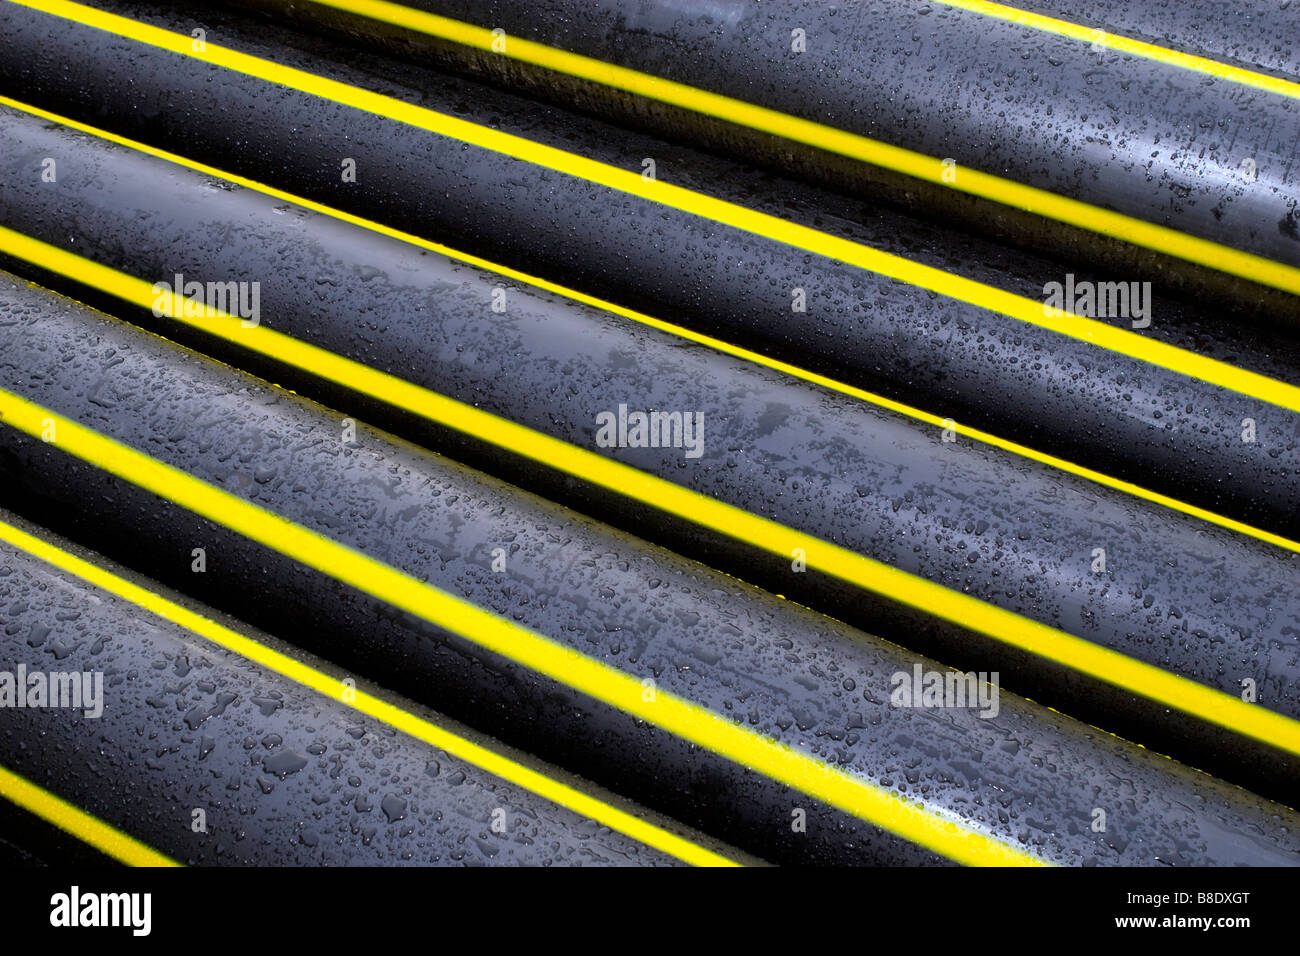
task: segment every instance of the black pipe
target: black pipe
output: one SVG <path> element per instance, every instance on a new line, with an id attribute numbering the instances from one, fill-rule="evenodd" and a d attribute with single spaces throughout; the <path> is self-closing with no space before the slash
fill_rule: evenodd
<path id="1" fill-rule="evenodd" d="M 1007 693 L 997 694 L 997 709 L 893 707 L 897 674 L 943 670 L 938 665 L 358 424 L 353 447 L 342 443 L 340 415 L 37 288 L 10 281 L 0 286 L 0 385 L 271 510 L 597 658 L 848 771 L 1062 863 L 1152 862 L 1155 858 L 1228 862 L 1292 862 L 1297 832 L 1288 811 Z M 933 862 L 936 857 L 763 778 L 412 617 L 67 455 L 59 446 L 0 429 L 3 501 L 165 582 L 480 729 L 769 859 L 781 862 Z M 192 572 L 192 548 L 206 548 L 206 571 Z M 791 830 L 794 809 L 807 811 L 806 833 Z M 1098 807 L 1112 822 L 1099 834 L 1091 826 Z M 504 549 L 506 572 L 493 571 L 496 547 Z"/>
<path id="2" fill-rule="evenodd" d="M 25 118 L 0 117 L 13 149 L 11 189 L 0 196 L 0 217 L 14 226 L 151 282 L 185 277 L 259 283 L 263 324 L 645 471 L 1227 693 L 1239 696 L 1245 679 L 1255 682 L 1261 707 L 1300 717 L 1300 606 L 1294 598 L 1298 555 L 982 445 L 944 442 L 942 431 L 529 288 L 509 288 L 505 313 L 492 311 L 500 278 L 317 214 L 287 210 L 278 201 L 248 190 L 228 190 L 188 170 Z M 1000 670 L 1008 687 L 1190 762 L 1289 799 L 1295 758 L 1057 664 L 819 573 L 814 559 L 805 574 L 758 543 L 704 532 L 685 515 L 664 514 L 652 501 L 605 492 L 501 448 L 394 409 L 364 394 L 323 386 L 305 369 L 262 363 L 265 372 L 408 436 L 900 643 L 970 670 Z M 688 448 L 600 448 L 600 418 L 620 408 L 700 414 L 708 426 L 697 458 Z M 240 363 L 249 355 L 141 311 L 131 317 Z M 55 189 L 23 184 L 44 155 L 58 155 L 66 172 Z M 82 288 L 66 275 L 47 280 Z"/>
<path id="3" fill-rule="evenodd" d="M 0 10 L 0 90 L 272 184 L 797 363 L 925 409 L 1280 534 L 1300 539 L 1300 417 L 1293 412 L 982 309 L 631 197 L 292 91 L 272 91 L 261 82 L 18 7 Z M 275 44 L 262 49 L 238 19 L 212 29 L 225 43 L 328 75 L 362 82 L 346 68 Z M 421 92 L 399 92 L 436 109 L 501 120 L 500 102 L 465 87 L 431 83 Z M 64 192 L 40 181 L 42 152 L 27 152 L 12 174 L 11 205 L 24 193 L 55 203 Z M 1220 352 L 1232 361 L 1259 348 L 1219 328 Z M 48 228 L 79 232 L 75 207 L 66 203 Z M 356 182 L 342 182 L 341 157 L 355 158 L 361 171 Z M 1040 291 L 1050 281 L 1065 282 L 1068 268 L 1035 277 Z M 794 290 L 804 290 L 807 313 L 792 313 Z M 532 109 L 520 121 L 529 136 L 540 122 Z M 1274 373 L 1296 375 L 1294 362 L 1285 361 Z M 622 162 L 639 169 L 640 149 Z"/>
<path id="4" fill-rule="evenodd" d="M 215 865 L 665 865 L 677 859 L 612 830 L 329 699 L 5 542 L 0 543 L 0 628 L 5 672 L 34 678 L 65 673 L 91 688 L 76 708 L 54 707 L 54 695 L 41 707 L 0 707 L 0 765 L 180 863 Z M 67 864 L 63 849 L 46 844 L 40 859 Z"/>
<path id="5" fill-rule="evenodd" d="M 1297 41 L 1294 13 L 1287 4 L 1265 0 L 1179 0 L 1162 3 L 1134 3 L 1122 0 L 1018 0 L 1011 7 L 1148 42 L 1169 50 L 1208 58 L 1285 79 L 1300 78 L 1300 46 Z"/>
<path id="6" fill-rule="evenodd" d="M 1300 263 L 1297 193 L 1287 176 L 1300 126 L 1289 97 L 941 4 L 853 4 L 836 7 L 814 0 L 770 0 L 761 4 L 683 5 L 672 0 L 533 3 L 516 0 L 411 0 L 401 4 L 698 88 L 911 150 L 959 169 L 977 170 L 1292 266 Z M 1129 235 L 1074 226 L 935 182 L 886 169 L 718 116 L 687 110 L 488 51 L 453 43 L 310 0 L 244 0 L 240 4 L 395 53 L 402 53 L 687 142 L 719 150 L 980 231 L 995 231 L 1031 250 L 1048 248 L 1083 268 L 1087 262 L 1235 304 L 1298 317 L 1295 297 L 1255 284 L 1253 274 L 1228 275 L 1215 260 L 1197 264 L 1132 243 Z M 1282 30 L 1291 45 L 1299 33 L 1291 23 Z M 106 0 L 112 9 L 143 9 Z"/>

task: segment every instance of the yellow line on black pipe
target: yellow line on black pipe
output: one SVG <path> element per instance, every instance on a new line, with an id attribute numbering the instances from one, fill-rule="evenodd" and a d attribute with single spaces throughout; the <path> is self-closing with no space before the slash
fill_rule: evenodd
<path id="1" fill-rule="evenodd" d="M 563 783 L 348 684 L 198 614 L 147 589 L 0 520 L 0 539 L 31 555 L 294 682 L 511 783 L 689 864 L 709 866 L 735 866 L 734 862 L 687 839 Z"/>
<path id="2" fill-rule="evenodd" d="M 807 565 L 856 586 L 1192 715 L 1300 757 L 1300 722 L 1175 674 L 710 497 L 260 325 L 247 328 L 235 317 L 219 313 L 216 318 L 184 315 L 183 298 L 167 292 L 163 312 L 175 320 L 230 343 L 524 457 L 784 559 L 802 549 Z M 0 250 L 85 283 L 136 306 L 152 310 L 159 302 L 150 283 L 0 226 Z M 157 493 L 178 501 L 163 485 Z"/>
<path id="3" fill-rule="evenodd" d="M 1293 99 L 1300 99 L 1300 83 L 1244 68 L 1203 56 L 1188 53 L 1088 26 L 1024 10 L 1010 5 L 980 0 L 926 0 L 954 8 L 976 13 L 1010 23 L 1157 62 L 1215 79 L 1219 79 Z M 332 6 L 343 6 L 328 0 L 312 0 Z M 370 0 L 359 0 L 363 7 Z"/>
<path id="4" fill-rule="evenodd" d="M 1091 319 L 1046 308 L 1044 303 L 820 231 L 659 180 L 644 180 L 642 175 L 390 97 L 210 43 L 195 51 L 192 38 L 66 0 L 8 0 L 18 4 L 213 65 L 322 98 L 614 189 L 925 289 L 988 310 L 1300 413 L 1299 387 Z M 991 198 L 1064 221 L 1076 220 L 1094 231 L 1148 244 L 1158 239 L 1163 251 L 1300 295 L 1299 269 L 972 170 L 964 170 L 956 188 L 987 192 Z M 877 165 L 906 166 L 912 175 L 935 181 L 941 179 L 941 161 L 869 140 Z M 823 147 L 856 135 L 812 124 Z M 751 111 L 761 108 L 730 101 Z"/>
<path id="5" fill-rule="evenodd" d="M 378 560 L 144 454 L 5 389 L 0 389 L 0 421 L 32 437 L 43 437 L 53 425 L 54 444 L 63 451 L 320 572 L 558 682 L 807 795 L 955 861 L 970 865 L 1043 865 L 1036 856 L 971 825 L 945 817 L 932 808 L 854 775 L 665 690 L 645 695 L 642 680 L 417 579 Z M 316 357 L 328 364 L 327 352 Z"/>
<path id="6" fill-rule="evenodd" d="M 1300 293 L 1300 269 L 1130 216 L 981 171 L 964 167 L 954 181 L 946 181 L 943 160 L 859 134 L 516 36 L 497 36 L 491 29 L 382 0 L 308 0 L 313 3 L 505 57 L 790 140 L 982 198 L 1289 292 Z M 1116 35 L 980 0 L 937 0 L 948 5 L 1109 48 L 1288 97 L 1300 99 L 1300 84 Z M 27 5 L 44 8 L 44 0 L 17 0 Z"/>
<path id="7" fill-rule="evenodd" d="M 398 240 L 602 310 L 717 351 L 910 418 L 936 428 L 950 428 L 962 436 L 1224 528 L 1300 554 L 1300 542 L 1098 471 L 845 383 L 737 345 L 683 327 L 388 226 L 149 145 L 1 95 L 0 104 L 208 175 L 216 177 L 359 227 Z"/>
<path id="8" fill-rule="evenodd" d="M 7 768 L 0 767 L 0 796 L 116 860 L 127 865 L 138 867 L 176 867 L 180 864 L 96 817 L 29 781 Z"/>

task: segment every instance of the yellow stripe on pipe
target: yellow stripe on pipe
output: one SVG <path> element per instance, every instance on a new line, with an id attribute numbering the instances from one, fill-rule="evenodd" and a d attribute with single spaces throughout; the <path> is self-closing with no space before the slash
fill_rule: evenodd
<path id="1" fill-rule="evenodd" d="M 7 523 L 0 521 L 0 539 L 42 560 L 271 671 L 511 783 L 673 857 L 697 866 L 737 866 L 736 862 L 519 763 L 341 681 L 209 619 Z"/>
<path id="2" fill-rule="evenodd" d="M 962 167 L 955 181 L 946 182 L 942 160 L 861 135 L 519 37 L 503 36 L 504 47 L 490 29 L 382 0 L 309 0 L 314 3 L 484 51 L 495 51 L 506 57 L 814 147 L 960 191 L 1292 293 L 1300 292 L 1300 269 L 1119 213 L 977 170 Z M 1109 37 L 1109 47 L 1188 68 L 1194 63 L 1204 72 L 1292 97 L 1300 96 L 1300 85 L 1167 50 L 1163 58 L 1154 54 L 1161 48 L 1120 37 Z M 1094 30 L 1020 12 L 1023 25 L 1045 29 L 1055 23 L 1057 32 L 1093 42 L 1108 42 Z M 954 1 L 953 6 L 990 8 L 978 11 L 991 14 L 1001 5 Z M 17 0 L 31 6 L 44 5 L 38 0 Z M 1008 8 L 1002 8 L 1003 19 L 1011 19 Z"/>
<path id="3" fill-rule="evenodd" d="M 0 796 L 116 860 L 124 864 L 136 867 L 177 867 L 178 863 L 110 825 L 4 767 L 0 767 Z"/>
<path id="4" fill-rule="evenodd" d="M 807 795 L 955 861 L 972 865 L 1042 865 L 1042 861 L 1027 851 L 856 776 L 662 689 L 649 696 L 638 678 L 425 583 L 405 573 L 114 440 L 5 389 L 0 389 L 0 421 L 35 438 L 46 435 L 53 424 L 55 445 L 67 453 L 335 579 L 472 642 L 481 647 Z"/>
<path id="5" fill-rule="evenodd" d="M 831 390 L 938 428 L 951 427 L 962 436 L 1224 528 L 1300 554 L 1300 542 L 1205 509 L 983 431 L 922 410 L 777 359 L 598 298 L 385 225 L 149 145 L 1 95 L 0 105 L 16 109 L 155 157 L 218 178 L 368 230 L 565 297 L 797 379 Z"/>
<path id="6" fill-rule="evenodd" d="M 805 552 L 807 565 L 844 581 L 1235 732 L 1300 756 L 1300 722 L 1001 608 L 555 438 L 260 325 L 246 329 L 235 316 L 205 319 L 177 314 L 184 299 L 169 293 L 166 300 L 172 318 L 203 332 L 521 456 L 787 560 L 797 548 Z M 155 300 L 151 284 L 0 226 L 0 250 L 67 275 L 141 308 L 152 308 Z"/>
<path id="7" fill-rule="evenodd" d="M 1294 99 L 1300 99 L 1300 83 L 1197 55 L 1190 54 L 1099 29 L 1028 11 L 1009 5 L 981 0 L 926 0 L 950 7 L 976 13 L 1017 25 L 1106 48 L 1181 69 Z M 313 0 L 333 6 L 343 6 L 326 0 Z"/>
<path id="8" fill-rule="evenodd" d="M 1300 413 L 1300 387 L 1289 384 L 1090 319 L 1071 314 L 1047 315 L 1043 303 L 838 237 L 658 180 L 645 181 L 642 175 L 389 97 L 206 42 L 203 51 L 193 51 L 191 38 L 66 0 L 9 0 L 14 3 L 438 134 L 626 193 L 888 277 L 1076 339 Z M 1147 244 L 1159 237 L 1163 251 L 1300 294 L 1300 270 L 1279 263 L 972 170 L 962 170 L 956 186 L 1050 217 L 1089 220 L 1091 230 Z M 900 168 L 935 182 L 941 181 L 940 161 L 871 140 L 870 149 L 856 147 L 865 161 Z M 864 138 L 811 124 L 816 129 L 819 145 Z M 753 112 L 762 108 L 728 101 Z M 804 122 L 784 116 L 791 126 Z"/>
<path id="9" fill-rule="evenodd" d="M 493 50 L 493 36 L 489 29 L 385 0 L 308 0 L 308 2 L 484 51 L 492 51 L 513 59 L 668 102 L 731 122 L 730 117 L 722 110 L 707 108 L 729 98 L 705 93 L 707 99 L 691 104 L 704 91 L 590 57 L 517 37 L 503 36 L 504 49 Z M 1300 83 L 1093 28 L 987 0 L 925 0 L 1071 39 L 1082 41 L 1196 73 L 1291 98 L 1300 98 Z M 656 96 L 639 88 L 651 81 L 673 86 Z M 766 130 L 783 136 L 778 129 Z"/>

